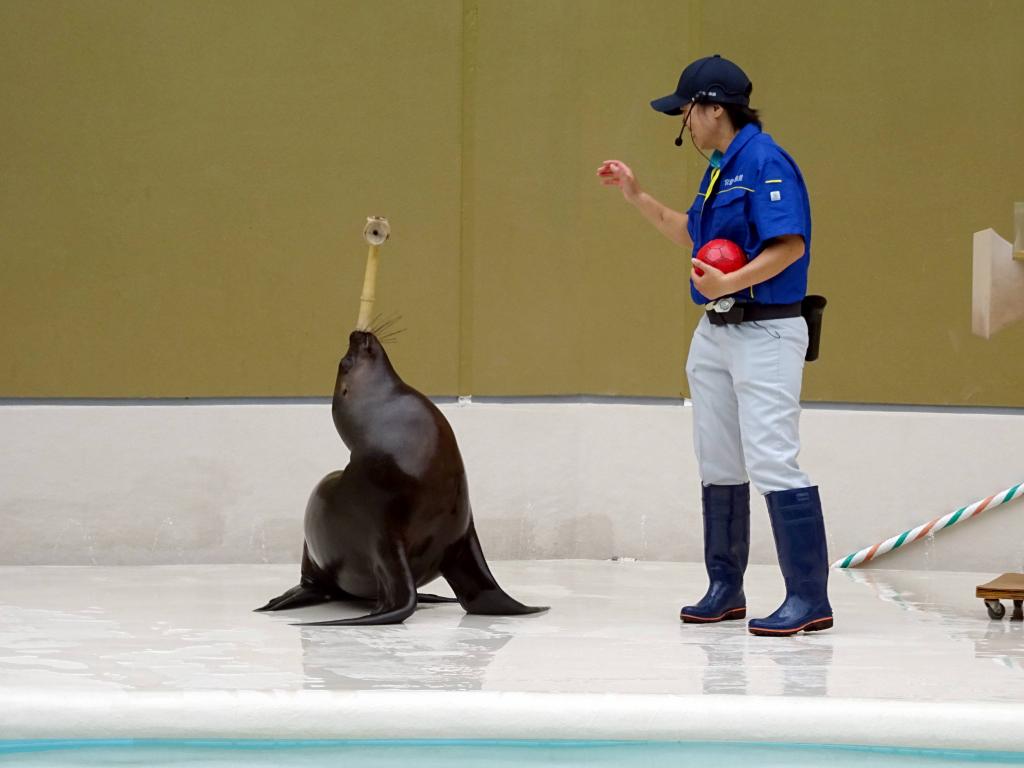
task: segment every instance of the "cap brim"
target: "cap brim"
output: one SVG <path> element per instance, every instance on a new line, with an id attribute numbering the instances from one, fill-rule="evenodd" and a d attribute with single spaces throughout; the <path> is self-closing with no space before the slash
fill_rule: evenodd
<path id="1" fill-rule="evenodd" d="M 654 110 L 670 116 L 682 115 L 682 108 L 688 101 L 675 94 L 671 94 L 664 97 L 649 102 Z"/>

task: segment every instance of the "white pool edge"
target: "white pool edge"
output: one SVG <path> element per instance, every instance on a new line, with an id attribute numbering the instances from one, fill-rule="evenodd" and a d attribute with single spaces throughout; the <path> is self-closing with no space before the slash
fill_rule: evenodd
<path id="1" fill-rule="evenodd" d="M 1024 733 L 1020 728 L 1022 708 L 1019 704 L 970 701 L 951 702 L 712 695 L 582 694 L 462 691 L 454 692 L 411 691 L 283 691 L 93 692 L 41 693 L 30 690 L 0 690 L 0 740 L 57 739 L 311 739 L 382 740 L 410 739 L 694 741 L 768 742 L 1024 752 Z"/>

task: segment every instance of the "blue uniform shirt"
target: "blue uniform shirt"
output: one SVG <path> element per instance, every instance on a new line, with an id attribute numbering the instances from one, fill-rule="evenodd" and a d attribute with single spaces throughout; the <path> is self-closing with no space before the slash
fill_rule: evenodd
<path id="1" fill-rule="evenodd" d="M 751 260 L 757 257 L 770 239 L 784 235 L 801 235 L 806 243 L 803 256 L 776 276 L 736 295 L 738 299 L 773 304 L 787 304 L 801 301 L 806 294 L 811 238 L 811 220 L 808 194 L 800 171 L 793 159 L 755 124 L 748 124 L 737 133 L 724 155 L 715 153 L 701 183 L 701 189 L 688 212 L 688 232 L 694 244 L 693 257 L 707 241 L 722 238 L 736 242 Z M 696 290 L 691 281 L 691 294 L 695 303 L 702 305 L 710 301 Z"/>

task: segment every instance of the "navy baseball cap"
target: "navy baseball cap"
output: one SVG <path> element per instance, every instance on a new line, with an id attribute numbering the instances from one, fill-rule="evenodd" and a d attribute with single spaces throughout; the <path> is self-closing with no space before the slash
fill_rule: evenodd
<path id="1" fill-rule="evenodd" d="M 747 106 L 752 88 L 752 83 L 740 67 L 727 59 L 717 54 L 693 61 L 683 70 L 674 93 L 655 100 L 651 102 L 652 108 L 667 115 L 680 115 L 684 106 L 690 102 L 736 104 Z"/>

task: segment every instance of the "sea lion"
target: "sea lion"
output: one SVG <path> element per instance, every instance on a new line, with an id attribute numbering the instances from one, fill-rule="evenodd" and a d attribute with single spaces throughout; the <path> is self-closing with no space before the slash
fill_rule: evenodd
<path id="1" fill-rule="evenodd" d="M 470 614 L 499 615 L 534 614 L 548 609 L 520 604 L 501 589 L 487 566 L 473 523 L 464 466 L 451 426 L 432 402 L 400 379 L 375 333 L 357 330 L 350 335 L 348 353 L 340 360 L 332 404 L 332 420 L 352 456 L 345 470 L 329 473 L 315 488 L 306 507 L 300 584 L 256 610 L 269 611 L 295 608 L 332 600 L 376 600 L 373 612 L 361 617 L 310 623 L 314 625 L 369 625 L 402 623 L 421 602 L 456 602 L 450 599 L 417 594 L 416 588 L 442 576 L 448 581 L 462 607 Z"/>

